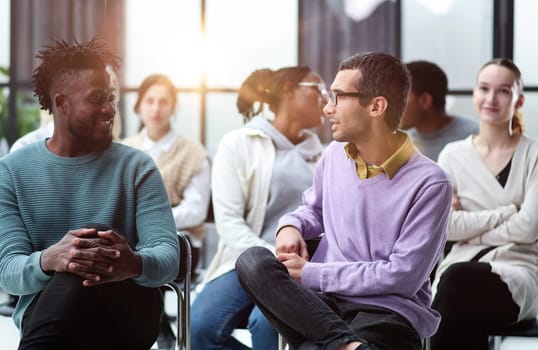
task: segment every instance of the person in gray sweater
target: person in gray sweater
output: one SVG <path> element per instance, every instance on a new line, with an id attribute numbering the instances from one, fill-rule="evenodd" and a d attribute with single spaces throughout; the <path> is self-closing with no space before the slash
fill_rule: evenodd
<path id="1" fill-rule="evenodd" d="M 478 123 L 475 119 L 447 114 L 446 108 L 446 97 L 448 89 L 448 80 L 446 75 L 440 67 L 432 62 L 422 61 L 414 61 L 406 64 L 411 76 L 411 86 L 405 111 L 400 122 L 400 127 L 408 132 L 415 146 L 425 155 L 432 160 L 437 161 L 438 155 L 446 144 L 450 142 L 463 139 L 469 135 L 478 133 Z"/>

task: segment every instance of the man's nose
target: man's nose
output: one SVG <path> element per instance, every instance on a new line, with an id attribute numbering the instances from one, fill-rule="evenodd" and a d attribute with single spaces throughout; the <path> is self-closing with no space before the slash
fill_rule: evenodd
<path id="1" fill-rule="evenodd" d="M 102 110 L 102 112 L 109 115 L 114 116 L 116 113 L 116 108 L 117 110 L 116 103 L 113 101 L 108 101 L 103 105 Z"/>
<path id="2" fill-rule="evenodd" d="M 323 111 L 324 115 L 329 115 L 333 114 L 335 110 L 335 106 L 330 103 L 330 100 L 328 100 L 325 102 L 325 106 L 323 107 Z"/>

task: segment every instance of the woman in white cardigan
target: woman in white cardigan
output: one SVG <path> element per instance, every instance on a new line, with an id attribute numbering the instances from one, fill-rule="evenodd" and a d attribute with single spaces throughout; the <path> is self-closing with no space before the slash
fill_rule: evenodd
<path id="1" fill-rule="evenodd" d="M 432 339 L 432 349 L 488 349 L 488 333 L 494 327 L 536 317 L 538 307 L 538 141 L 525 135 L 520 109 L 524 101 L 521 73 L 512 61 L 505 59 L 494 59 L 484 65 L 480 71 L 473 93 L 473 101 L 479 117 L 480 127 L 478 135 L 473 135 L 464 140 L 448 144 L 439 156 L 439 164 L 448 174 L 452 181 L 454 190 L 453 205 L 448 231 L 448 239 L 457 242 L 439 266 L 434 284 L 436 290 L 433 306 L 440 311 L 442 318 L 438 332 Z"/>
<path id="2" fill-rule="evenodd" d="M 233 330 L 247 325 L 252 335 L 252 349 L 277 350 L 278 335 L 240 286 L 235 273 L 235 262 L 240 253 L 251 246 L 264 246 L 274 250 L 274 233 L 279 217 L 300 205 L 302 192 L 311 185 L 315 164 L 322 152 L 322 146 L 316 134 L 308 130 L 321 125 L 322 107 L 325 101 L 326 91 L 321 78 L 307 67 L 287 67 L 277 70 L 264 69 L 253 72 L 242 84 L 237 101 L 238 110 L 244 117 L 246 125 L 225 135 L 220 143 L 214 159 L 212 173 L 212 195 L 216 227 L 219 237 L 217 252 L 207 271 L 204 287 L 194 300 L 191 311 L 191 340 L 193 349 L 247 349 L 232 336 Z M 257 115 L 262 111 L 265 103 L 275 115 L 272 121 Z"/>

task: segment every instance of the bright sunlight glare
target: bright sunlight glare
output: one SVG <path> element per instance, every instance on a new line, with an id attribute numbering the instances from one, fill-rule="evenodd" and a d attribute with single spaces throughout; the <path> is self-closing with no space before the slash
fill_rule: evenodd
<path id="1" fill-rule="evenodd" d="M 201 38 L 200 25 L 201 21 L 199 3 L 195 1 L 154 0 L 150 1 L 126 1 L 126 20 L 127 24 L 126 37 L 126 58 L 133 58 L 124 62 L 126 68 L 125 75 L 127 84 L 137 86 L 148 74 L 159 73 L 168 75 L 177 86 L 198 86 L 204 69 L 202 57 L 205 57 Z"/>

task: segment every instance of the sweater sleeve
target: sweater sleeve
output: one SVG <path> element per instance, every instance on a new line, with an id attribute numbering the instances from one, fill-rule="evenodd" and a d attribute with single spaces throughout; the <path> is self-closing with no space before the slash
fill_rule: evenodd
<path id="1" fill-rule="evenodd" d="M 210 195 L 210 181 L 211 173 L 209 162 L 210 161 L 206 160 L 203 163 L 202 168 L 191 178 L 183 193 L 183 197 L 179 204 L 172 209 L 176 226 L 180 230 L 195 226 L 203 223 L 207 215 L 207 210 L 209 205 Z"/>
<path id="2" fill-rule="evenodd" d="M 148 287 L 157 287 L 175 279 L 179 269 L 179 246 L 176 229 L 166 191 L 159 172 L 154 164 L 148 158 L 136 181 L 136 227 L 138 235 L 138 242 L 135 248 L 142 258 L 142 272 L 134 281 L 138 284 Z"/>
<path id="3" fill-rule="evenodd" d="M 490 210 L 473 211 L 457 210 L 452 210 L 450 216 L 448 231 L 448 240 L 454 241 L 458 241 L 471 239 L 493 229 L 505 221 L 517 212 L 517 209 L 515 205 L 509 205 Z"/>
<path id="4" fill-rule="evenodd" d="M 211 185 L 213 197 L 213 206 L 217 231 L 222 242 L 235 251 L 241 251 L 253 246 L 262 246 L 274 251 L 274 247 L 261 238 L 247 223 L 246 217 L 252 209 L 247 204 L 249 200 L 256 203 L 257 199 L 248 196 L 255 196 L 260 193 L 259 188 L 254 188 L 254 173 L 260 169 L 254 169 L 254 164 L 246 164 L 246 153 L 252 150 L 240 149 L 245 144 L 234 134 L 228 134 L 221 141 L 213 161 Z"/>
<path id="5" fill-rule="evenodd" d="M 302 277 L 302 284 L 314 290 L 344 296 L 367 296 L 393 294 L 398 294 L 406 298 L 414 298 L 427 279 L 437 260 L 446 240 L 446 231 L 451 195 L 451 185 L 447 182 L 439 182 L 427 186 L 418 196 L 409 210 L 399 236 L 394 245 L 390 256 L 385 260 L 337 262 L 315 263 L 309 262 L 305 264 Z"/>
<path id="6" fill-rule="evenodd" d="M 538 216 L 535 214 L 538 213 L 538 174 L 535 170 L 524 180 L 528 182 L 526 188 L 523 201 L 518 211 L 513 215 L 506 219 L 496 227 L 484 233 L 480 237 L 481 243 L 491 245 L 501 245 L 510 243 L 529 244 L 535 243 L 538 239 Z"/>
<path id="7" fill-rule="evenodd" d="M 0 163 L 0 211 L 1 215 L 0 224 L 0 288 L 11 294 L 22 295 L 35 293 L 41 291 L 46 285 L 50 278 L 50 276 L 44 273 L 40 266 L 40 262 L 41 252 L 33 252 L 32 245 L 29 238 L 20 215 L 16 198 L 14 186 L 9 170 L 4 164 Z"/>

